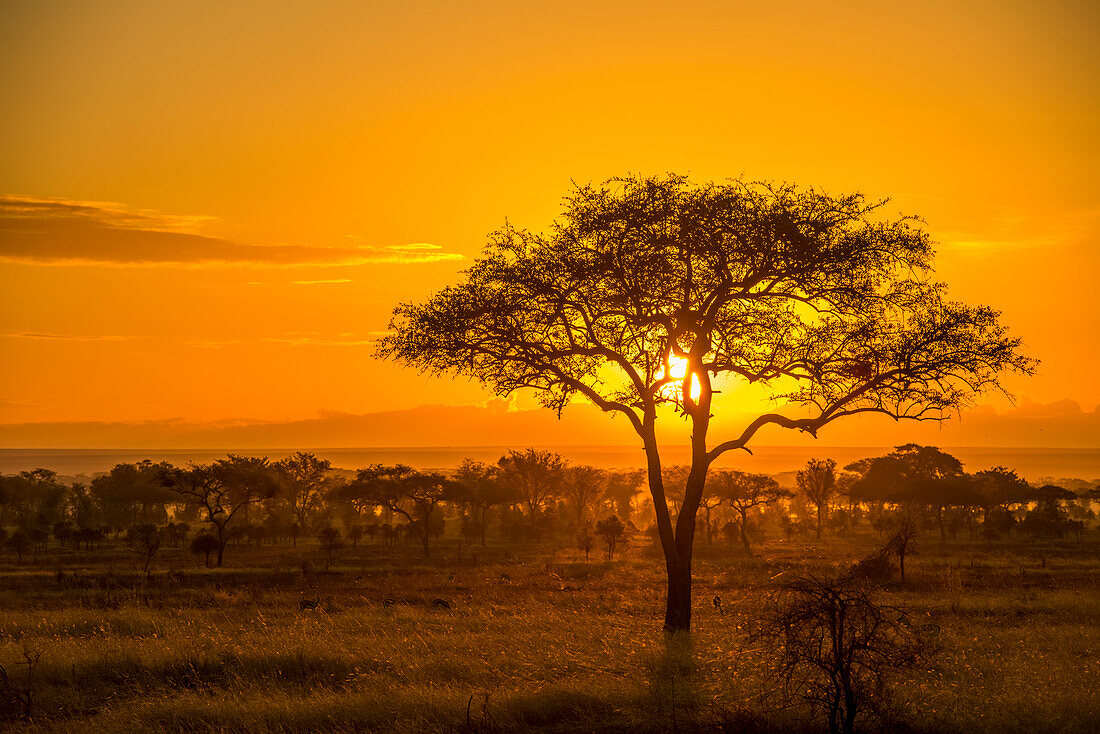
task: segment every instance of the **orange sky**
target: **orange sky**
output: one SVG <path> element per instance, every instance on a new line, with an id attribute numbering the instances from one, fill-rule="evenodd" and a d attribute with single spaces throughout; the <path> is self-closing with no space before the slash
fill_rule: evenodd
<path id="1" fill-rule="evenodd" d="M 960 299 L 994 305 L 1042 364 L 1036 377 L 1009 381 L 1015 392 L 1041 404 L 1069 398 L 1090 410 L 1100 401 L 1097 236 L 1100 232 L 1098 6 L 1084 2 L 863 3 L 368 2 L 364 3 L 0 2 L 0 423 L 218 419 L 297 420 L 328 410 L 358 413 L 485 401 L 487 394 L 470 383 L 427 379 L 369 356 L 395 302 L 422 297 L 452 281 L 502 219 L 542 229 L 572 181 L 600 180 L 624 172 L 686 172 L 699 179 L 744 175 L 893 197 L 890 211 L 921 214 L 939 243 L 939 273 Z M 756 399 L 731 390 L 726 408 L 751 411 Z"/>

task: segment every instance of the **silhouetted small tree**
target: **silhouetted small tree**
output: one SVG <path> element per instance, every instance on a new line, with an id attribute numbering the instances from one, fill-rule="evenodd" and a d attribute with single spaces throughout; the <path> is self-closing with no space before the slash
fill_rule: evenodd
<path id="1" fill-rule="evenodd" d="M 589 559 L 591 550 L 595 540 L 588 527 L 586 525 L 577 536 L 577 547 L 585 553 L 585 557 L 586 563 Z"/>
<path id="2" fill-rule="evenodd" d="M 505 486 L 517 493 L 520 500 L 527 506 L 529 518 L 533 518 L 546 509 L 549 504 L 560 497 L 562 492 L 562 481 L 566 466 L 566 462 L 560 455 L 553 452 L 531 448 L 521 452 L 513 450 L 498 460 L 500 479 Z"/>
<path id="3" fill-rule="evenodd" d="M 853 732 L 857 717 L 866 714 L 883 714 L 889 698 L 891 680 L 898 672 L 915 667 L 925 649 L 903 609 L 882 604 L 873 599 L 865 582 L 849 577 L 803 576 L 784 583 L 773 596 L 753 636 L 771 649 L 775 656 L 782 694 L 786 699 L 804 702 L 824 715 L 833 734 Z"/>
<path id="4" fill-rule="evenodd" d="M 280 498 L 291 510 L 298 524 L 303 527 L 307 526 L 311 517 L 321 506 L 328 473 L 332 464 L 327 460 L 320 459 L 311 453 L 297 452 L 272 465 L 280 481 Z"/>
<path id="5" fill-rule="evenodd" d="M 903 513 L 897 519 L 894 531 L 887 544 L 887 548 L 898 557 L 901 582 L 905 582 L 905 557 L 913 553 L 919 531 L 916 523 L 909 513 Z"/>
<path id="6" fill-rule="evenodd" d="M 319 532 L 318 537 L 322 550 L 326 553 L 326 571 L 333 564 L 335 552 L 343 547 L 339 531 L 335 528 L 331 526 L 326 526 Z"/>
<path id="7" fill-rule="evenodd" d="M 792 493 L 780 487 L 774 478 L 761 474 L 752 474 L 736 471 L 715 471 L 708 485 L 713 493 L 722 498 L 737 514 L 740 521 L 737 525 L 740 538 L 746 553 L 751 556 L 752 552 L 748 537 L 748 514 L 754 508 L 767 506 L 786 498 L 790 498 Z"/>
<path id="8" fill-rule="evenodd" d="M 357 523 L 350 526 L 347 530 L 348 539 L 352 542 L 353 550 L 357 550 L 359 542 L 364 534 L 364 527 L 360 524 Z"/>
<path id="9" fill-rule="evenodd" d="M 217 566 L 222 567 L 225 548 L 231 540 L 245 533 L 249 525 L 243 516 L 249 506 L 273 497 L 279 487 L 267 458 L 247 457 L 231 455 L 226 459 L 219 460 L 210 465 L 194 465 L 185 470 L 173 469 L 163 478 L 167 487 L 185 500 L 200 507 L 204 522 L 209 523 L 219 544 L 217 551 Z"/>
<path id="10" fill-rule="evenodd" d="M 190 544 L 190 550 L 192 554 L 204 556 L 204 564 L 208 569 L 211 565 L 211 553 L 217 553 L 221 545 L 216 537 L 208 533 L 203 533 L 193 538 Z"/>
<path id="11" fill-rule="evenodd" d="M 130 531 L 130 538 L 137 549 L 144 559 L 143 572 L 148 575 L 153 560 L 161 545 L 161 533 L 156 525 L 147 523 L 133 526 Z"/>
<path id="12" fill-rule="evenodd" d="M 32 541 L 29 535 L 25 532 L 21 530 L 15 530 L 7 539 L 7 546 L 16 556 L 18 565 L 22 564 L 23 557 L 32 546 Z"/>
<path id="13" fill-rule="evenodd" d="M 605 499 L 613 505 L 615 512 L 625 523 L 632 519 L 634 498 L 643 491 L 646 474 L 643 470 L 606 471 L 604 495 Z"/>
<path id="14" fill-rule="evenodd" d="M 806 467 L 798 472 L 796 476 L 797 485 L 810 503 L 815 507 L 817 520 L 816 529 L 816 537 L 820 540 L 823 522 L 831 501 L 837 495 L 836 486 L 835 461 L 831 459 L 822 460 L 812 459 L 807 462 Z"/>
<path id="15" fill-rule="evenodd" d="M 75 531 L 71 523 L 67 520 L 57 522 L 53 525 L 52 532 L 59 545 L 64 546 L 71 542 Z"/>
<path id="16" fill-rule="evenodd" d="M 595 502 L 602 496 L 605 489 L 606 479 L 604 472 L 592 466 L 571 466 L 564 469 L 562 479 L 563 495 L 571 506 L 573 512 L 574 528 L 584 527 L 588 521 L 588 514 Z"/>
<path id="17" fill-rule="evenodd" d="M 595 533 L 602 538 L 607 548 L 607 553 L 608 561 L 612 559 L 616 546 L 625 537 L 625 527 L 616 515 L 612 515 L 596 523 Z"/>
<path id="18" fill-rule="evenodd" d="M 453 477 L 455 482 L 452 492 L 452 499 L 468 510 L 463 520 L 463 534 L 471 539 L 478 538 L 482 546 L 486 544 L 486 536 L 488 525 L 488 513 L 491 508 L 519 500 L 518 493 L 502 479 L 500 467 L 466 459 L 457 469 Z"/>
<path id="19" fill-rule="evenodd" d="M 430 539 L 435 529 L 441 527 L 438 522 L 433 522 L 433 516 L 440 502 L 452 498 L 457 483 L 436 472 L 420 472 L 404 465 L 385 466 L 375 465 L 358 472 L 357 477 L 342 490 L 346 496 L 356 496 L 367 502 L 403 516 L 409 521 L 409 527 L 419 536 L 425 558 L 430 555 Z"/>

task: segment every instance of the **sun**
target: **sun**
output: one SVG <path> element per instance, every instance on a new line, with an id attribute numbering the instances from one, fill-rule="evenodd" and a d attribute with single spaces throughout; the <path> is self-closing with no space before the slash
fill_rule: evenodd
<path id="1" fill-rule="evenodd" d="M 679 357 L 675 355 L 669 355 L 667 365 L 667 375 L 673 380 L 661 388 L 661 396 L 670 399 L 678 399 L 682 397 L 683 381 L 687 373 L 688 362 L 686 358 Z M 690 388 L 690 395 L 693 400 L 698 400 L 701 393 L 701 385 L 693 376 Z M 665 373 L 662 373 L 661 378 L 665 378 Z"/>

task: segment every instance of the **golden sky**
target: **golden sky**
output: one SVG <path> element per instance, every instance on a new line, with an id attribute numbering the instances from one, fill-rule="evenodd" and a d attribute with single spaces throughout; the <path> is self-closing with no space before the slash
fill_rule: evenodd
<path id="1" fill-rule="evenodd" d="M 700 180 L 744 175 L 893 198 L 889 211 L 920 214 L 939 243 L 938 274 L 961 300 L 994 305 L 1042 364 L 1036 377 L 1009 381 L 1013 391 L 1040 404 L 1069 398 L 1090 409 L 1100 402 L 1097 295 L 1100 182 L 1097 140 L 1100 6 L 1085 2 L 711 2 L 140 2 L 1 2 L 0 23 L 0 423 L 223 419 L 298 420 L 329 410 L 357 413 L 485 401 L 487 393 L 465 381 L 433 380 L 371 358 L 372 344 L 398 301 L 420 299 L 453 280 L 503 218 L 538 229 L 550 222 L 572 181 L 597 181 L 626 172 L 685 172 Z M 723 399 L 751 409 L 751 399 L 732 392 Z"/>

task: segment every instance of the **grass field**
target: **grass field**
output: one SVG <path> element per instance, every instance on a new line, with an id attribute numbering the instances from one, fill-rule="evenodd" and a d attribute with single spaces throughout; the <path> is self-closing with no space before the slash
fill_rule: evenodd
<path id="1" fill-rule="evenodd" d="M 327 572 L 316 547 L 230 547 L 225 570 L 208 570 L 183 550 L 162 549 L 147 580 L 137 555 L 121 546 L 91 553 L 51 550 L 17 568 L 6 554 L 0 567 L 0 661 L 17 687 L 33 695 L 31 722 L 8 722 L 32 731 L 270 731 L 274 732 L 427 731 L 784 731 L 815 730 L 805 710 L 774 706 L 771 661 L 746 635 L 769 588 L 785 575 L 849 563 L 877 545 L 876 535 L 857 538 L 763 543 L 753 559 L 726 545 L 700 546 L 696 566 L 694 628 L 690 640 L 663 635 L 663 567 L 656 552 L 639 537 L 620 559 L 586 561 L 576 551 L 524 546 L 440 547 L 430 561 L 421 560 L 414 547 L 346 549 Z M 1091 533 L 1079 546 L 1072 542 L 940 542 L 928 535 L 907 565 L 908 582 L 888 584 L 881 593 L 890 603 L 908 605 L 938 651 L 931 662 L 895 685 L 896 710 L 888 725 L 898 731 L 1002 732 L 1091 732 L 1100 725 L 1100 543 Z M 23 650 L 42 655 L 32 681 L 26 681 Z"/>

